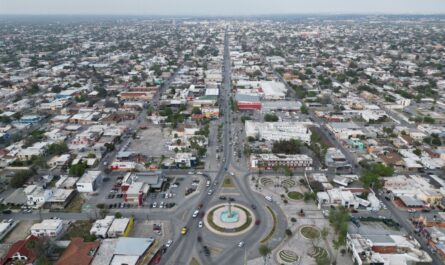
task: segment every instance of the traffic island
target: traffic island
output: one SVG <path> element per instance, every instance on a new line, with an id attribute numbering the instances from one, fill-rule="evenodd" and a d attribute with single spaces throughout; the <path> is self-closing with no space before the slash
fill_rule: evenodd
<path id="1" fill-rule="evenodd" d="M 251 229 L 254 225 L 254 215 L 251 210 L 239 204 L 230 204 L 220 204 L 216 205 L 209 209 L 204 219 L 204 223 L 209 230 L 216 234 L 227 236 L 236 236 L 244 233 Z"/>
<path id="2" fill-rule="evenodd" d="M 282 250 L 278 252 L 278 260 L 283 264 L 295 264 L 299 261 L 299 257 L 294 251 L 288 250 Z"/>

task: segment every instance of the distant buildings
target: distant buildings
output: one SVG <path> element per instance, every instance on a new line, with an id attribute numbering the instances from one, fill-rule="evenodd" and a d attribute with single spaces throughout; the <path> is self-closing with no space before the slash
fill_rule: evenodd
<path id="1" fill-rule="evenodd" d="M 272 141 L 287 140 L 294 139 L 299 140 L 305 143 L 310 143 L 311 137 L 311 132 L 308 127 L 311 124 L 300 122 L 263 122 L 245 121 L 245 127 L 246 137 L 253 137 L 260 140 Z"/>

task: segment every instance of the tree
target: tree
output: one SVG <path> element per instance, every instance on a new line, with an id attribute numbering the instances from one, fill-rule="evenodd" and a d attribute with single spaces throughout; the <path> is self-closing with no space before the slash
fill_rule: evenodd
<path id="1" fill-rule="evenodd" d="M 273 144 L 272 149 L 272 153 L 297 154 L 298 154 L 302 151 L 300 149 L 302 145 L 303 145 L 301 141 L 296 139 L 292 139 L 288 140 L 284 140 L 276 141 Z"/>
<path id="2" fill-rule="evenodd" d="M 12 188 L 19 188 L 23 186 L 34 173 L 30 170 L 26 170 L 24 171 L 20 171 L 14 174 L 10 180 L 10 183 L 9 183 Z"/>
<path id="3" fill-rule="evenodd" d="M 304 103 L 300 108 L 301 113 L 306 114 L 310 113 L 309 112 L 307 107 Z"/>
<path id="4" fill-rule="evenodd" d="M 60 155 L 64 153 L 68 152 L 69 149 L 68 148 L 67 144 L 64 142 L 57 142 L 59 143 L 54 143 L 48 146 L 48 154 L 53 155 Z"/>
<path id="5" fill-rule="evenodd" d="M 264 117 L 264 120 L 267 122 L 277 122 L 279 120 L 278 116 L 277 116 L 274 114 L 267 113 Z"/>
<path id="6" fill-rule="evenodd" d="M 293 236 L 292 235 L 292 231 L 290 229 L 286 229 L 285 232 L 285 234 L 289 237 Z"/>
<path id="7" fill-rule="evenodd" d="M 192 114 L 202 114 L 202 112 L 200 108 L 198 107 L 193 107 L 192 112 Z"/>
<path id="8" fill-rule="evenodd" d="M 328 227 L 324 226 L 322 230 L 321 231 L 321 237 L 324 239 L 322 240 L 326 240 L 327 237 L 329 233 L 329 231 Z"/>
<path id="9" fill-rule="evenodd" d="M 73 165 L 70 166 L 69 170 L 69 174 L 75 176 L 79 177 L 83 175 L 87 167 L 87 166 L 86 162 L 80 162 L 80 163 Z"/>
<path id="10" fill-rule="evenodd" d="M 329 221 L 335 232 L 337 236 L 337 239 L 333 241 L 334 248 L 337 250 L 336 255 L 338 254 L 338 249 L 342 246 L 346 244 L 346 237 L 348 229 L 348 224 L 350 220 L 350 216 L 349 212 L 345 207 L 341 206 L 334 209 L 331 209 L 329 213 Z"/>
<path id="11" fill-rule="evenodd" d="M 122 214 L 120 212 L 116 212 L 115 214 L 115 218 L 119 219 L 122 218 Z"/>
<path id="12" fill-rule="evenodd" d="M 260 255 L 262 256 L 264 260 L 264 264 L 266 264 L 267 258 L 270 253 L 271 253 L 271 249 L 266 245 L 263 244 L 259 246 L 258 250 Z"/>

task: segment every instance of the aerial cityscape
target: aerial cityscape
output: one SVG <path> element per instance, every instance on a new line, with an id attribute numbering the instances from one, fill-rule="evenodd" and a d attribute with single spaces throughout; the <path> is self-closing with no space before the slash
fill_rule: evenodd
<path id="1" fill-rule="evenodd" d="M 30 0 L 18 0 L 16 4 L 0 0 L 0 183 L 0 265 L 329 265 L 384 265 L 445 264 L 445 14 L 445 5 L 438 1 L 426 0 L 427 5 L 411 11 L 393 4 L 388 10 L 355 11 L 357 6 L 347 7 L 348 0 L 338 0 L 345 12 L 315 14 L 312 7 L 326 0 L 315 0 L 308 10 L 280 12 L 269 0 L 259 0 L 257 12 L 249 13 L 243 9 L 231 12 L 223 8 L 219 16 L 193 5 L 169 15 L 160 7 L 146 16 L 144 6 L 136 7 L 135 12 L 92 15 L 76 7 L 54 9 L 46 14 Z M 271 15 L 263 14 L 268 7 Z"/>

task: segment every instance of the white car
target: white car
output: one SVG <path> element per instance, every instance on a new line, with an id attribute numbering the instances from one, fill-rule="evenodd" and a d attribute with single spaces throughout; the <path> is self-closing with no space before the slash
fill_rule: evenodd
<path id="1" fill-rule="evenodd" d="M 172 240 L 168 240 L 165 245 L 166 248 L 170 247 L 173 241 Z"/>
<path id="2" fill-rule="evenodd" d="M 272 202 L 273 201 L 271 196 L 265 196 L 265 199 L 270 202 Z"/>
<path id="3" fill-rule="evenodd" d="M 198 216 L 199 212 L 199 210 L 195 210 L 192 215 L 193 218 L 196 218 Z"/>
<path id="4" fill-rule="evenodd" d="M 244 246 L 244 241 L 239 242 L 238 245 L 237 243 L 238 247 L 240 247 L 240 248 Z"/>
<path id="5" fill-rule="evenodd" d="M 199 171 L 198 170 L 197 174 L 202 175 L 203 173 Z"/>
<path id="6" fill-rule="evenodd" d="M 203 222 L 201 221 L 199 221 L 198 226 L 200 228 L 204 227 L 203 226 Z"/>
<path id="7" fill-rule="evenodd" d="M 208 193 L 209 196 L 213 194 L 213 190 L 209 190 Z"/>
<path id="8" fill-rule="evenodd" d="M 157 208 L 157 202 L 154 202 L 152 206 L 153 208 Z"/>
<path id="9" fill-rule="evenodd" d="M 195 173 L 191 171 L 188 172 L 189 175 L 193 175 Z"/>

